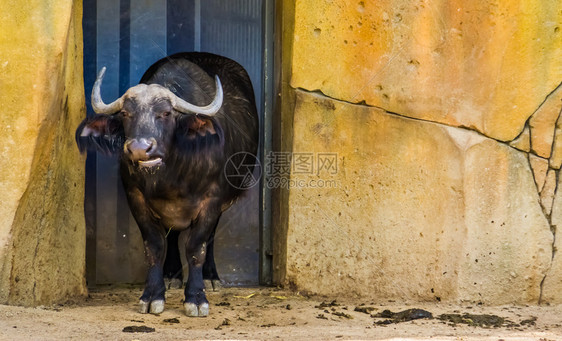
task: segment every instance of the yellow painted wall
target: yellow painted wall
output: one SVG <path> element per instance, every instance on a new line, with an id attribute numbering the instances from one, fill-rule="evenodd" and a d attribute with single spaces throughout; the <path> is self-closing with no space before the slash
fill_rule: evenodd
<path id="1" fill-rule="evenodd" d="M 526 121 L 550 92 L 560 83 L 562 72 L 559 62 L 562 58 L 562 13 L 559 1 L 494 1 L 488 0 L 468 1 L 404 1 L 400 0 L 356 1 L 335 0 L 331 1 L 296 1 L 294 42 L 291 85 L 311 90 L 319 89 L 328 96 L 355 103 L 364 102 L 406 116 L 456 126 L 470 127 L 490 137 L 504 141 L 512 140 L 521 132 Z"/>
<path id="2" fill-rule="evenodd" d="M 281 136 L 276 147 L 293 155 L 335 153 L 338 161 L 337 173 L 291 173 L 292 187 L 276 191 L 281 200 L 276 207 L 276 282 L 298 289 L 323 294 L 357 295 L 405 301 L 439 300 L 492 303 L 562 303 L 562 260 L 559 252 L 562 235 L 558 227 L 562 208 L 557 177 L 562 161 L 562 135 L 560 115 L 562 108 L 562 3 L 555 1 L 382 1 L 283 1 L 282 26 L 283 69 L 281 81 Z M 313 187 L 319 180 L 331 181 L 332 187 Z"/>
<path id="3" fill-rule="evenodd" d="M 82 1 L 42 0 L 20 1 L 0 0 L 0 7 L 0 118 L 0 159 L 3 164 L 0 168 L 0 281 L 0 302 L 25 305 L 47 304 L 66 300 L 73 296 L 85 294 L 85 231 L 83 209 L 83 159 L 79 154 L 74 142 L 74 130 L 85 113 L 82 67 Z"/>
<path id="4" fill-rule="evenodd" d="M 515 303 L 561 302 L 562 260 L 554 248 L 562 249 L 561 238 L 554 238 L 562 212 L 562 201 L 556 181 L 562 159 L 562 125 L 559 116 L 562 105 L 562 6 L 556 1 L 471 2 L 453 1 L 278 1 L 282 64 L 279 87 L 281 100 L 277 149 L 294 153 L 336 153 L 338 165 L 336 173 L 290 174 L 294 187 L 276 190 L 274 274 L 276 282 L 316 293 L 370 296 L 379 299 L 468 301 L 492 304 Z M 81 1 L 1 1 L 0 23 L 0 160 L 5 163 L 0 169 L 0 302 L 28 305 L 45 304 L 84 294 L 83 162 L 74 145 L 73 132 L 84 112 L 82 65 Z M 332 188 L 305 187 L 313 180 L 335 180 Z"/>

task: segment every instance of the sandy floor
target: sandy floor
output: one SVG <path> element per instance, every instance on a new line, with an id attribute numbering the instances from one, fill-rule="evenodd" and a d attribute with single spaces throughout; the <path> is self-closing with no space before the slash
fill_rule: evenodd
<path id="1" fill-rule="evenodd" d="M 315 339 L 414 339 L 451 340 L 562 340 L 562 306 L 528 307 L 508 307 L 456 306 L 444 303 L 407 305 L 401 305 L 396 302 L 374 302 L 355 299 L 339 299 L 320 297 L 308 297 L 271 288 L 227 288 L 207 294 L 211 304 L 210 316 L 205 318 L 188 318 L 182 313 L 182 290 L 174 289 L 168 291 L 166 310 L 160 315 L 144 315 L 136 312 L 137 304 L 141 291 L 140 287 L 108 288 L 93 290 L 87 300 L 52 307 L 26 308 L 0 305 L 0 340 L 168 340 L 191 339 L 288 339 L 292 340 Z M 434 318 L 384 324 L 390 322 L 389 318 L 373 317 L 387 309 L 396 312 L 418 307 L 432 313 Z M 466 314 L 478 315 L 451 322 L 438 319 L 441 314 Z M 502 326 L 473 326 L 481 314 L 492 314 L 498 317 L 486 317 L 485 321 L 493 322 Z"/>

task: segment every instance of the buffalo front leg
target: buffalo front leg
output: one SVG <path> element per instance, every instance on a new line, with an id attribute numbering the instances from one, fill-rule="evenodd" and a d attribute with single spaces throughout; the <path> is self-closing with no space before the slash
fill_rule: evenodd
<path id="1" fill-rule="evenodd" d="M 166 253 L 166 240 L 164 234 L 158 229 L 151 229 L 143 233 L 144 246 L 146 258 L 148 265 L 148 270 L 145 284 L 145 288 L 139 302 L 139 312 L 144 313 L 159 314 L 163 312 L 165 305 L 165 284 L 163 276 L 163 269 Z"/>
<path id="2" fill-rule="evenodd" d="M 182 232 L 189 235 L 180 239 L 186 240 L 185 248 L 188 267 L 188 274 L 187 283 L 185 289 L 185 299 L 184 306 L 187 316 L 200 317 L 208 316 L 209 312 L 209 304 L 205 292 L 205 288 L 203 278 L 203 266 L 205 262 L 208 249 L 208 244 L 209 238 L 220 216 L 220 211 L 214 214 L 207 212 L 199 216 L 197 220 L 190 229 Z"/>
<path id="3" fill-rule="evenodd" d="M 165 230 L 155 221 L 146 204 L 142 193 L 137 188 L 130 188 L 127 192 L 127 197 L 131 211 L 140 229 L 143 240 L 146 259 L 148 267 L 144 291 L 140 299 L 139 306 L 140 313 L 148 313 L 159 314 L 163 312 L 165 300 L 165 285 L 163 277 L 163 268 L 166 255 L 167 244 L 165 236 Z"/>
<path id="4" fill-rule="evenodd" d="M 218 223 L 218 218 L 215 225 L 213 228 L 207 244 L 207 248 L 206 257 L 203 267 L 203 277 L 206 290 L 219 291 L 221 287 L 221 283 L 216 267 L 214 256 L 214 242 L 215 234 Z"/>

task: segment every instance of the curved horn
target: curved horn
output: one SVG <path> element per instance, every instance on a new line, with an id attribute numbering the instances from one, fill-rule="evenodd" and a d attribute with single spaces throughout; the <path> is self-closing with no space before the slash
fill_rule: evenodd
<path id="1" fill-rule="evenodd" d="M 121 110 L 123 106 L 123 101 L 122 97 L 113 102 L 109 104 L 104 103 L 101 97 L 101 84 L 107 67 L 103 67 L 99 72 L 93 87 L 91 97 L 91 104 L 93 109 L 95 113 L 100 114 L 111 114 L 117 112 Z"/>
<path id="2" fill-rule="evenodd" d="M 201 114 L 209 116 L 214 116 L 218 112 L 222 105 L 223 99 L 223 91 L 221 83 L 218 75 L 215 76 L 216 86 L 216 92 L 215 96 L 213 100 L 209 105 L 200 107 L 192 104 L 182 99 L 175 95 L 172 99 L 172 104 L 174 109 L 180 112 L 185 113 L 190 113 Z"/>

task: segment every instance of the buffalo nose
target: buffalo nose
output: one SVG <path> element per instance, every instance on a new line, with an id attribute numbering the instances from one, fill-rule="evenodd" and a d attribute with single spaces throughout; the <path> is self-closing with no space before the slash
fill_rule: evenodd
<path id="1" fill-rule="evenodd" d="M 155 149 L 156 145 L 156 141 L 153 137 L 149 139 L 141 138 L 139 139 L 133 139 L 127 140 L 124 147 L 126 153 L 129 154 L 130 158 L 134 161 L 142 160 L 146 160 L 150 158 L 151 152 Z"/>

